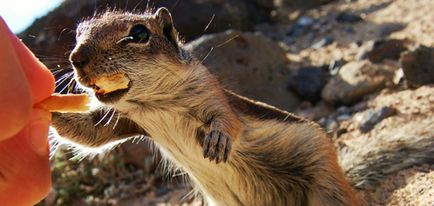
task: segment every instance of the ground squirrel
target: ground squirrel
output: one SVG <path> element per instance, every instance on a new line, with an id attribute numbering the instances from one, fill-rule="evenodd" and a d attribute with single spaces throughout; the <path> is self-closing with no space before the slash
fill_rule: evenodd
<path id="1" fill-rule="evenodd" d="M 239 205 L 250 206 L 280 205 L 343 206 L 356 206 L 361 204 L 346 179 L 344 174 L 338 164 L 335 149 L 323 130 L 315 123 L 298 117 L 270 106 L 247 99 L 222 88 L 212 74 L 196 59 L 183 49 L 173 24 L 171 15 L 167 9 L 161 8 L 154 12 L 148 12 L 141 14 L 114 12 L 107 12 L 82 22 L 77 29 L 76 46 L 70 55 L 70 59 L 75 69 L 75 79 L 86 88 L 96 87 L 90 80 L 100 75 L 124 72 L 130 80 L 128 88 L 106 94 L 95 94 L 96 98 L 105 105 L 87 113 L 53 113 L 52 125 L 61 136 L 79 144 L 89 147 L 97 147 L 111 142 L 128 138 L 135 135 L 148 135 L 165 156 L 186 172 L 188 176 L 210 205 L 231 206 Z M 119 118 L 106 124 L 97 124 L 103 114 L 104 108 L 114 108 Z"/>

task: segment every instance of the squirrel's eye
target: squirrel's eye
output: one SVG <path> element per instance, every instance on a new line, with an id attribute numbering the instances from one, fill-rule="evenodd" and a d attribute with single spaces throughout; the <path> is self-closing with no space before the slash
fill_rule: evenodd
<path id="1" fill-rule="evenodd" d="M 149 39 L 149 34 L 148 30 L 145 25 L 139 24 L 132 27 L 128 36 L 129 37 L 130 37 L 131 42 L 140 43 L 146 43 Z"/>

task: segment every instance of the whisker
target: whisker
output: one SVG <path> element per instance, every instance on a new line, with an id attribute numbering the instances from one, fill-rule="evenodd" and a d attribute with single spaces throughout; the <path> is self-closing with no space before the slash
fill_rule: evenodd
<path id="1" fill-rule="evenodd" d="M 197 194 L 197 193 L 196 189 L 192 189 L 192 190 L 187 193 L 187 194 L 183 196 L 181 200 L 183 200 L 191 198 L 196 196 Z M 188 180 L 185 179 L 184 180 L 187 184 Z"/>
<path id="2" fill-rule="evenodd" d="M 112 108 L 110 108 L 103 116 L 94 126 L 96 126 L 100 124 L 107 116 L 110 112 Z"/>
<path id="3" fill-rule="evenodd" d="M 238 34 L 234 36 L 222 43 L 216 46 L 215 48 L 219 48 L 219 47 L 223 46 L 233 40 L 239 37 L 241 35 Z"/>
<path id="4" fill-rule="evenodd" d="M 56 86 L 57 84 L 56 88 L 57 88 L 62 85 L 62 84 L 70 78 L 72 77 L 73 73 L 71 72 L 69 72 L 67 76 L 63 77 L 61 81 L 60 78 L 57 82 L 56 80 Z"/>
<path id="5" fill-rule="evenodd" d="M 70 68 L 62 68 L 58 67 L 60 68 L 54 68 L 50 69 L 51 72 L 56 75 L 62 72 L 64 72 L 66 73 L 64 74 L 69 73 L 74 71 Z"/>
<path id="6" fill-rule="evenodd" d="M 134 38 L 132 36 L 128 36 L 123 38 L 122 38 L 115 43 L 115 44 L 119 44 L 127 40 L 131 40 Z"/>
<path id="7" fill-rule="evenodd" d="M 113 131 L 114 130 L 118 123 L 120 118 L 120 114 L 119 112 L 117 118 L 113 127 Z"/>
<path id="8" fill-rule="evenodd" d="M 76 91 L 80 91 L 81 92 L 86 91 L 84 89 L 80 88 L 78 83 L 76 82 L 78 81 L 74 81 L 74 90 Z"/>
<path id="9" fill-rule="evenodd" d="M 137 7 L 144 1 L 143 0 L 139 1 L 133 8 L 132 11 L 136 11 Z M 149 4 L 149 1 L 148 2 Z"/>
<path id="10" fill-rule="evenodd" d="M 48 61 L 53 62 L 60 62 L 58 63 L 64 62 L 66 63 L 65 59 L 54 57 L 37 57 L 38 59 L 44 62 L 50 62 Z"/>
<path id="11" fill-rule="evenodd" d="M 205 57 L 204 57 L 200 63 L 202 64 L 211 53 L 215 48 L 218 48 L 223 46 L 227 44 L 231 41 L 239 37 L 239 35 L 236 35 L 234 36 L 222 43 L 214 47 L 212 47 Z"/>
<path id="12" fill-rule="evenodd" d="M 59 80 L 60 82 L 62 79 L 67 78 L 67 76 L 71 73 L 69 72 L 67 73 L 66 73 L 60 76 L 56 81 L 56 84 Z"/>
<path id="13" fill-rule="evenodd" d="M 36 54 L 36 57 L 39 58 L 56 58 L 65 60 L 65 56 L 52 54 L 48 55 L 40 54 Z"/>
<path id="14" fill-rule="evenodd" d="M 213 14 L 209 22 L 206 26 L 203 32 L 206 32 L 209 27 L 214 19 L 215 18 L 215 14 Z"/>
<path id="15" fill-rule="evenodd" d="M 55 85 L 60 85 L 69 78 L 73 75 L 73 72 L 69 72 L 63 75 L 55 82 L 57 84 Z"/>
<path id="16" fill-rule="evenodd" d="M 150 12 L 148 13 L 153 13 L 154 2 L 151 1 L 153 0 L 147 0 L 145 12 L 146 11 Z"/>
<path id="17" fill-rule="evenodd" d="M 107 122 L 103 125 L 104 127 L 108 126 L 111 121 L 113 118 L 116 112 L 116 110 L 114 107 L 113 110 L 112 114 L 109 118 Z"/>
<path id="18" fill-rule="evenodd" d="M 73 91 L 77 91 L 76 86 L 77 88 L 77 84 L 74 78 L 72 78 L 72 83 L 68 86 L 68 90 L 67 93 L 72 93 Z"/>
<path id="19" fill-rule="evenodd" d="M 69 86 L 74 80 L 72 77 L 69 82 L 68 81 L 67 85 L 62 88 L 59 92 L 60 93 L 61 93 L 67 88 L 69 88 Z"/>
<path id="20" fill-rule="evenodd" d="M 60 60 L 56 60 L 52 59 L 54 60 L 41 60 L 41 62 L 42 62 L 49 67 L 54 67 L 60 64 L 64 65 L 65 63 L 65 62 Z"/>
<path id="21" fill-rule="evenodd" d="M 68 89 L 68 85 L 65 85 L 64 88 L 63 86 L 59 92 L 55 92 L 58 93 L 62 93 L 67 87 Z M 60 86 L 59 84 L 58 86 Z"/>
<path id="22" fill-rule="evenodd" d="M 126 11 L 128 6 L 129 0 L 126 0 L 126 3 L 124 9 Z"/>
<path id="23" fill-rule="evenodd" d="M 52 69 L 51 72 L 53 75 L 56 75 L 63 71 L 64 70 L 58 69 L 59 70 Z"/>
<path id="24" fill-rule="evenodd" d="M 65 56 L 69 56 L 71 54 L 72 50 L 69 50 L 64 53 Z M 75 46 L 75 44 L 74 44 L 70 46 Z"/>
<path id="25" fill-rule="evenodd" d="M 203 63 L 211 53 L 214 49 L 214 47 L 211 47 L 211 49 L 209 51 L 201 61 L 200 64 L 204 64 Z"/>
<path id="26" fill-rule="evenodd" d="M 71 73 L 74 73 L 73 70 L 59 69 L 55 70 L 57 69 L 53 70 L 50 71 L 52 72 L 56 72 L 56 80 L 60 80 L 57 78 L 61 78 L 63 75 Z"/>
<path id="27" fill-rule="evenodd" d="M 62 30 L 59 35 L 57 40 L 59 41 L 62 35 L 65 31 L 68 31 L 72 33 L 75 33 L 75 30 L 70 28 L 66 28 L 62 29 Z"/>

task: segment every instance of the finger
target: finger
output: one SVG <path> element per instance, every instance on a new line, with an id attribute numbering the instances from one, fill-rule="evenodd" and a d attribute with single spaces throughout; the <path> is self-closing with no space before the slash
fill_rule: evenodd
<path id="1" fill-rule="evenodd" d="M 55 84 L 54 76 L 52 74 L 35 56 L 13 33 L 9 29 L 7 34 L 13 46 L 22 68 L 25 74 L 30 86 L 32 92 L 33 98 L 33 104 L 37 103 L 47 98 L 54 92 Z M 1 23 L 4 23 L 3 19 Z"/>
<path id="2" fill-rule="evenodd" d="M 18 133 L 25 126 L 29 119 L 32 107 L 32 97 L 30 88 L 25 74 L 14 51 L 13 46 L 8 37 L 9 30 L 3 20 L 0 17 L 0 95 L 0 141 L 1 141 Z"/>
<path id="3" fill-rule="evenodd" d="M 47 195 L 51 187 L 51 183 L 50 168 L 48 154 L 49 154 L 47 136 L 49 121 L 49 114 L 45 111 L 36 109 L 32 112 L 32 116 L 28 126 L 27 126 L 15 136 L 4 141 L 0 142 L 0 202 L 10 205 L 34 205 Z"/>

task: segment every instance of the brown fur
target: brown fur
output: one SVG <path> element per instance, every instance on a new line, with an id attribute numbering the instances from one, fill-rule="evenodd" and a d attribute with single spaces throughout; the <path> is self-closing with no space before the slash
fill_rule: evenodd
<path id="1" fill-rule="evenodd" d="M 91 86 L 88 79 L 101 74 L 113 73 L 121 70 L 127 74 L 131 81 L 128 92 L 116 100 L 102 102 L 109 107 L 115 108 L 121 117 L 117 125 L 110 123 L 104 126 L 94 126 L 102 113 L 102 108 L 86 114 L 57 114 L 53 116 L 53 125 L 61 136 L 91 147 L 96 147 L 132 134 L 146 134 L 152 138 L 165 157 L 169 159 L 186 172 L 195 185 L 211 205 L 230 206 L 234 205 L 257 206 L 269 205 L 356 206 L 360 203 L 338 165 L 334 147 L 321 128 L 316 124 L 276 108 L 244 98 L 231 92 L 223 90 L 215 78 L 200 63 L 185 52 L 177 39 L 170 15 L 166 9 L 160 9 L 154 14 L 107 13 L 83 23 L 79 26 L 76 47 L 71 55 L 72 61 L 86 57 L 88 61 L 85 66 L 76 69 L 78 81 L 85 86 Z M 118 44 L 119 40 L 130 34 L 128 29 L 137 24 L 146 25 L 150 32 L 151 37 L 148 42 L 124 44 Z"/>

